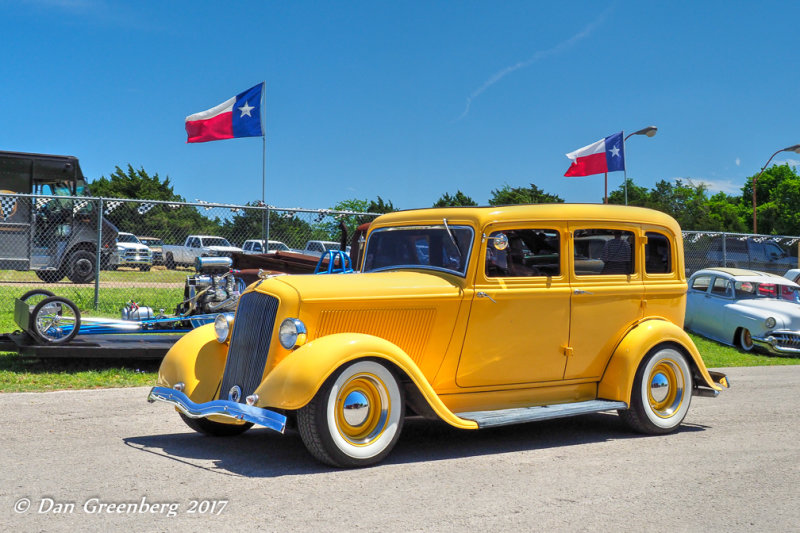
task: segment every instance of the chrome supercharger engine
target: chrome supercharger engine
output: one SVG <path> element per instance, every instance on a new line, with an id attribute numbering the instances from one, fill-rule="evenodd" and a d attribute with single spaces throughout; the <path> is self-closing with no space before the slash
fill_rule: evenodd
<path id="1" fill-rule="evenodd" d="M 195 261 L 196 275 L 187 277 L 184 292 L 184 300 L 176 308 L 176 316 L 186 316 L 234 311 L 238 302 L 239 297 L 246 287 L 243 281 L 235 277 L 231 269 L 233 260 L 229 257 L 198 257 Z"/>

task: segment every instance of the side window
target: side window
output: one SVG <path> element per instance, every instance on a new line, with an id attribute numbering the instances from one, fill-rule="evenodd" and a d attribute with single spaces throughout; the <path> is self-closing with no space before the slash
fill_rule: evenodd
<path id="1" fill-rule="evenodd" d="M 714 282 L 711 293 L 718 296 L 730 297 L 733 296 L 733 289 L 732 285 L 730 281 L 723 278 L 715 278 Z"/>
<path id="2" fill-rule="evenodd" d="M 250 251 L 252 246 L 252 244 L 251 242 L 247 242 L 244 244 L 243 251 Z"/>
<path id="3" fill-rule="evenodd" d="M 513 277 L 556 276 L 560 275 L 560 236 L 556 230 L 548 229 L 515 229 L 494 232 L 490 234 L 486 255 L 486 277 Z M 507 238 L 508 244 L 504 250 L 498 250 L 493 243 L 501 234 Z"/>
<path id="4" fill-rule="evenodd" d="M 652 232 L 646 232 L 647 242 L 645 249 L 645 270 L 647 274 L 672 273 L 671 254 L 671 244 L 668 238 L 663 234 Z"/>
<path id="5" fill-rule="evenodd" d="M 634 254 L 635 237 L 633 232 L 628 231 L 605 229 L 588 229 L 586 230 L 576 230 L 574 234 L 574 269 L 576 275 L 586 275 L 631 274 L 635 271 Z"/>
<path id="6" fill-rule="evenodd" d="M 711 280 L 711 276 L 701 275 L 703 276 L 698 276 L 693 280 L 690 288 L 695 291 L 706 292 L 710 284 Z"/>

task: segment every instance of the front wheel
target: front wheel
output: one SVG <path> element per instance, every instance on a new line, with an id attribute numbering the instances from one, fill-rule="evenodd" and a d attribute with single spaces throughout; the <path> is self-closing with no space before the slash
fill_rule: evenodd
<path id="1" fill-rule="evenodd" d="M 675 431 L 684 419 L 689 409 L 693 386 L 691 369 L 684 355 L 675 348 L 662 347 L 653 349 L 642 361 L 637 371 L 631 395 L 630 408 L 619 412 L 624 422 L 637 432 L 648 434 L 665 434 Z"/>
<path id="2" fill-rule="evenodd" d="M 405 409 L 403 391 L 394 373 L 382 363 L 374 360 L 360 360 L 346 366 L 334 373 L 323 385 L 309 404 L 297 411 L 298 430 L 305 445 L 311 454 L 323 463 L 338 467 L 363 467 L 378 462 L 387 456 L 398 439 L 403 425 Z"/>
<path id="3" fill-rule="evenodd" d="M 88 283 L 94 280 L 95 276 L 95 263 L 96 257 L 93 252 L 84 249 L 80 249 L 73 252 L 70 256 L 67 276 L 72 282 L 77 284 L 84 283 Z"/>
<path id="4" fill-rule="evenodd" d="M 754 345 L 750 331 L 746 328 L 741 328 L 739 331 L 738 340 L 738 344 L 743 351 L 748 352 L 753 351 Z"/>

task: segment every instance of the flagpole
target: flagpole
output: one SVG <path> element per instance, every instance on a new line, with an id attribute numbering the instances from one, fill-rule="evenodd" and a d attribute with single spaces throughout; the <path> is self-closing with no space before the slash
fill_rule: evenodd
<path id="1" fill-rule="evenodd" d="M 604 172 L 605 176 L 604 195 L 604 204 L 608 204 L 607 182 L 608 173 L 609 172 Z"/>
<path id="2" fill-rule="evenodd" d="M 625 159 L 626 155 L 625 140 L 624 130 L 620 133 L 622 133 L 623 143 L 623 163 L 624 181 L 625 203 L 626 207 L 628 204 L 628 200 L 627 179 L 627 171 L 626 167 L 627 167 Z"/>
<path id="3" fill-rule="evenodd" d="M 261 103 L 262 115 L 261 121 L 262 133 L 262 196 L 261 201 L 265 210 L 262 216 L 262 224 L 265 230 L 265 241 L 264 248 L 265 252 L 269 252 L 269 211 L 266 207 L 265 197 L 266 181 L 266 132 L 265 128 L 266 116 L 266 82 L 263 80 L 261 95 L 262 99 Z"/>

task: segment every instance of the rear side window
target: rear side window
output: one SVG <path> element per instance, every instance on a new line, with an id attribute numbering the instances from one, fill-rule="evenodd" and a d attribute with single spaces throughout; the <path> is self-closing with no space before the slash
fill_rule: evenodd
<path id="1" fill-rule="evenodd" d="M 671 244 L 669 240 L 665 235 L 654 232 L 646 232 L 647 242 L 645 249 L 645 273 L 652 274 L 670 273 L 673 271 L 671 261 Z"/>
<path id="2" fill-rule="evenodd" d="M 711 280 L 711 275 L 701 275 L 703 276 L 698 276 L 693 280 L 690 288 L 695 291 L 706 292 L 710 284 Z"/>
<path id="3" fill-rule="evenodd" d="M 712 294 L 720 296 L 728 297 L 733 296 L 733 287 L 731 282 L 723 278 L 715 278 L 712 290 Z"/>
<path id="4" fill-rule="evenodd" d="M 485 260 L 487 277 L 515 277 L 560 276 L 560 236 L 556 230 L 546 229 L 515 229 L 492 232 L 490 237 Z M 493 244 L 500 235 L 505 235 L 508 241 L 508 246 L 502 250 L 496 249 Z"/>
<path id="5" fill-rule="evenodd" d="M 574 267 L 576 275 L 585 275 L 632 274 L 636 268 L 634 262 L 635 256 L 634 251 L 635 237 L 633 232 L 628 231 L 605 229 L 588 229 L 586 230 L 576 230 L 574 234 Z"/>

